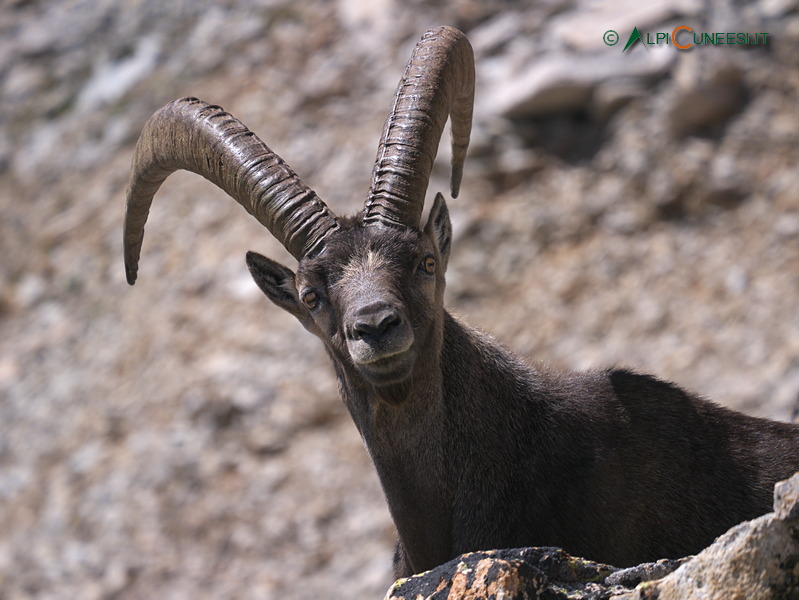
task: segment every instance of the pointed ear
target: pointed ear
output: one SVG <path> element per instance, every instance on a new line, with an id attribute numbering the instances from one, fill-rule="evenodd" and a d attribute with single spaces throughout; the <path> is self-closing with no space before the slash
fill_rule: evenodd
<path id="1" fill-rule="evenodd" d="M 443 195 L 438 193 L 435 199 L 428 218 L 424 231 L 429 236 L 436 242 L 443 265 L 446 270 L 450 252 L 452 236 L 452 228 L 448 210 Z"/>
<path id="2" fill-rule="evenodd" d="M 319 335 L 318 328 L 312 318 L 308 309 L 300 300 L 296 289 L 294 272 L 279 263 L 253 251 L 249 251 L 246 255 L 246 262 L 249 270 L 255 282 L 271 301 L 297 318 L 306 329 L 315 335 Z"/>

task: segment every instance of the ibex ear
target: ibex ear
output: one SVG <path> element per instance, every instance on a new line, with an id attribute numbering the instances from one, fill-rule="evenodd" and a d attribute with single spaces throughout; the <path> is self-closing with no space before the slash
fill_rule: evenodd
<path id="1" fill-rule="evenodd" d="M 443 268 L 446 269 L 451 248 L 452 228 L 448 210 L 442 193 L 437 193 L 424 230 L 426 234 L 432 238 L 437 244 L 440 256 L 443 263 Z"/>
<path id="2" fill-rule="evenodd" d="M 296 317 L 307 330 L 318 336 L 319 331 L 307 308 L 300 300 L 296 289 L 294 272 L 279 263 L 253 251 L 249 251 L 246 255 L 246 262 L 249 270 L 255 282 L 268 298 L 278 306 Z"/>

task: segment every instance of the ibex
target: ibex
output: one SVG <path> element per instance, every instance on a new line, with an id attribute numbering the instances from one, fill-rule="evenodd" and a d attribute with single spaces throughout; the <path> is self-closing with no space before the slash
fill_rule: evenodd
<path id="1" fill-rule="evenodd" d="M 190 97 L 174 101 L 156 112 L 146 124 L 135 151 L 127 196 L 124 239 L 127 282 L 135 282 L 145 223 L 154 193 L 169 174 L 180 169 L 197 172 L 227 192 L 273 234 L 298 261 L 297 272 L 252 251 L 246 255 L 247 266 L 261 291 L 322 341 L 334 368 L 345 403 L 376 467 L 399 536 L 393 566 L 397 577 L 427 570 L 469 550 L 540 545 L 559 546 L 574 554 L 620 566 L 695 553 L 732 525 L 769 511 L 774 483 L 799 470 L 799 426 L 751 417 L 721 407 L 656 378 L 622 369 L 564 373 L 527 365 L 486 334 L 474 330 L 445 310 L 443 298 L 452 234 L 446 200 L 438 193 L 423 229 L 420 222 L 431 169 L 446 119 L 451 118 L 452 167 L 451 196 L 457 196 L 470 135 L 474 89 L 474 55 L 464 34 L 447 26 L 428 31 L 416 46 L 400 82 L 380 141 L 365 208 L 352 217 L 337 217 L 277 155 L 239 121 L 218 107 Z"/>

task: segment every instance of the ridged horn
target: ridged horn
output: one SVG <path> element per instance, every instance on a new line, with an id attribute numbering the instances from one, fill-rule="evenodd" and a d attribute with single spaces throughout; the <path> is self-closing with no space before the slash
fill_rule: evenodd
<path id="1" fill-rule="evenodd" d="M 453 198 L 458 195 L 471 129 L 475 80 L 473 51 L 465 35 L 457 29 L 445 26 L 432 29 L 425 33 L 415 48 L 396 91 L 393 108 L 385 123 L 373 171 L 371 189 L 365 205 L 364 222 L 405 226 L 419 226 L 430 175 L 444 126 L 448 115 L 451 119 L 452 164 L 451 191 Z"/>
<path id="2" fill-rule="evenodd" d="M 124 225 L 124 252 L 127 281 L 132 285 L 136 279 L 144 229 L 153 197 L 165 179 L 175 170 L 187 170 L 201 175 L 222 189 L 239 203 L 274 235 L 297 260 L 320 250 L 322 242 L 328 232 L 338 227 L 337 219 L 312 190 L 305 186 L 291 168 L 238 120 L 220 108 L 194 98 L 183 98 L 169 103 L 154 114 L 145 125 L 135 149 L 127 192 L 127 201 Z"/>

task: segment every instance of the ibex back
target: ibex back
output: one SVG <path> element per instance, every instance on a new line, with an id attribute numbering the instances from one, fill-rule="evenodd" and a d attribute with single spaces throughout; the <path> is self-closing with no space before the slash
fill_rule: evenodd
<path id="1" fill-rule="evenodd" d="M 572 553 L 621 566 L 697 552 L 733 524 L 769 511 L 774 483 L 799 470 L 799 426 L 754 418 L 718 406 L 655 378 L 618 369 L 579 373 L 562 373 L 529 367 L 488 336 L 471 329 L 444 310 L 443 297 L 452 233 L 444 197 L 437 195 L 424 228 L 420 222 L 429 177 L 445 121 L 451 117 L 453 155 L 452 197 L 457 194 L 470 133 L 474 83 L 473 53 L 464 34 L 443 26 L 426 33 L 416 47 L 401 80 L 380 143 L 365 209 L 352 217 L 337 217 L 266 145 L 227 112 L 192 98 L 177 100 L 158 111 L 145 126 L 133 159 L 125 222 L 125 259 L 129 283 L 135 281 L 145 222 L 154 193 L 171 171 L 185 169 L 199 173 L 226 191 L 267 228 L 299 262 L 296 272 L 259 254 L 248 252 L 247 263 L 256 283 L 273 302 L 291 314 L 324 343 L 339 381 L 342 396 L 375 464 L 398 534 L 394 573 L 399 577 L 429 569 L 464 552 L 489 548 L 546 545 L 560 546 Z"/>

